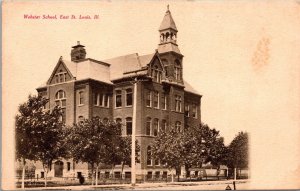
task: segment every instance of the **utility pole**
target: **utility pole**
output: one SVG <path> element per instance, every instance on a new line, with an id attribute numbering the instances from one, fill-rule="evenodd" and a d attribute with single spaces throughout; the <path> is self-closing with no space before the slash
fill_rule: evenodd
<path id="1" fill-rule="evenodd" d="M 135 151 L 136 145 L 135 143 L 136 139 L 136 120 L 137 102 L 137 78 L 135 78 L 134 83 L 134 90 L 133 94 L 134 96 L 133 107 L 132 132 L 132 142 L 131 147 L 132 145 L 131 152 L 131 185 L 134 186 L 135 186 L 136 182 L 136 165 L 135 161 L 136 155 Z"/>

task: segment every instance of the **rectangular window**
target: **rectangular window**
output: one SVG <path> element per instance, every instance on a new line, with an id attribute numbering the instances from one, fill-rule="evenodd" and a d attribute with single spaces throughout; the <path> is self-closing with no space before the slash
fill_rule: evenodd
<path id="1" fill-rule="evenodd" d="M 84 103 L 84 92 L 80 91 L 82 92 L 79 92 L 79 105 L 83 105 Z"/>
<path id="2" fill-rule="evenodd" d="M 69 162 L 67 162 L 67 170 L 70 171 L 71 167 L 71 163 Z"/>
<path id="3" fill-rule="evenodd" d="M 197 106 L 198 105 L 194 104 L 192 106 L 192 116 L 193 118 L 197 118 Z"/>
<path id="4" fill-rule="evenodd" d="M 131 172 L 125 172 L 125 179 L 130 179 L 131 177 Z"/>
<path id="5" fill-rule="evenodd" d="M 110 172 L 107 172 L 106 170 L 105 175 L 104 177 L 106 178 L 109 178 Z"/>
<path id="6" fill-rule="evenodd" d="M 132 135 L 132 118 L 128 117 L 130 118 L 126 118 L 126 134 L 128 135 Z"/>
<path id="7" fill-rule="evenodd" d="M 151 91 L 149 90 L 147 90 L 147 94 L 146 97 L 147 95 L 146 100 L 146 105 L 147 107 L 151 107 L 152 98 L 151 93 Z"/>
<path id="8" fill-rule="evenodd" d="M 162 108 L 163 110 L 167 110 L 167 98 L 166 94 L 162 94 L 162 101 L 161 105 L 162 103 Z"/>
<path id="9" fill-rule="evenodd" d="M 117 109 L 119 107 L 122 107 L 122 91 L 121 90 L 117 90 L 116 93 L 115 97 L 116 105 Z"/>
<path id="10" fill-rule="evenodd" d="M 61 100 L 61 106 L 62 108 L 66 107 L 66 99 L 62 99 L 64 100 Z"/>
<path id="11" fill-rule="evenodd" d="M 158 166 L 160 165 L 159 159 L 156 159 L 154 162 L 155 165 Z"/>
<path id="12" fill-rule="evenodd" d="M 159 120 L 158 119 L 154 119 L 153 122 L 153 135 L 156 136 L 158 135 L 159 124 Z"/>
<path id="13" fill-rule="evenodd" d="M 180 112 L 181 112 L 181 101 L 182 103 L 181 96 L 180 95 L 176 95 L 175 98 L 175 111 Z"/>
<path id="14" fill-rule="evenodd" d="M 185 106 L 185 116 L 188 117 L 190 116 L 189 105 L 187 103 Z"/>
<path id="15" fill-rule="evenodd" d="M 133 96 L 132 89 L 127 89 L 126 92 L 126 106 L 132 106 L 133 102 Z"/>
<path id="16" fill-rule="evenodd" d="M 156 171 L 155 174 L 155 178 L 158 178 L 156 179 L 160 178 L 160 171 Z"/>
<path id="17" fill-rule="evenodd" d="M 148 117 L 147 119 L 146 126 L 146 135 L 151 135 L 151 118 Z"/>
<path id="18" fill-rule="evenodd" d="M 150 179 L 152 179 L 152 172 L 150 171 L 148 171 L 147 176 L 148 181 Z"/>
<path id="19" fill-rule="evenodd" d="M 109 96 L 106 94 L 104 94 L 104 99 L 103 97 L 104 101 L 104 107 L 109 107 Z"/>
<path id="20" fill-rule="evenodd" d="M 59 83 L 59 77 L 56 73 L 55 78 L 55 83 Z"/>
<path id="21" fill-rule="evenodd" d="M 98 98 L 97 100 L 98 95 L 99 94 L 95 93 L 93 95 L 93 102 L 96 107 L 98 104 Z"/>
<path id="22" fill-rule="evenodd" d="M 66 121 L 66 108 L 63 108 L 62 111 L 62 115 L 61 119 L 64 124 Z"/>
<path id="23" fill-rule="evenodd" d="M 98 102 L 98 106 L 103 106 L 104 105 L 103 100 L 104 102 L 103 98 L 104 94 L 102 92 L 101 94 L 100 92 L 99 96 L 98 100 L 99 98 Z"/>
<path id="24" fill-rule="evenodd" d="M 153 107 L 158 109 L 159 107 L 159 94 L 156 90 L 153 95 Z"/>
<path id="25" fill-rule="evenodd" d="M 161 125 L 161 126 L 160 130 L 164 132 L 165 132 L 167 128 L 167 124 L 166 120 L 162 120 Z"/>
<path id="26" fill-rule="evenodd" d="M 115 172 L 114 174 L 114 178 L 119 178 L 117 179 L 121 178 L 121 172 Z"/>

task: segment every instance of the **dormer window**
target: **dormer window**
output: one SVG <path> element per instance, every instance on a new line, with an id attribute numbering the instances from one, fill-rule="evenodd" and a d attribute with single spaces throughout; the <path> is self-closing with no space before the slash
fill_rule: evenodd
<path id="1" fill-rule="evenodd" d="M 161 81 L 162 76 L 162 72 L 156 64 L 152 69 L 152 77 L 154 82 L 156 82 L 160 83 Z"/>

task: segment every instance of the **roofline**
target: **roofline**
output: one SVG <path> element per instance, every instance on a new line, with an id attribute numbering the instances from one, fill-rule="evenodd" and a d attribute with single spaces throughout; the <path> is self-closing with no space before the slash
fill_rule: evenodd
<path id="1" fill-rule="evenodd" d="M 186 90 L 184 90 L 185 92 L 190 93 L 196 95 L 200 97 L 204 96 L 203 95 L 193 92 Z"/>
<path id="2" fill-rule="evenodd" d="M 47 86 L 40 86 L 42 87 L 37 87 L 36 90 L 39 91 L 37 90 L 47 89 Z"/>
<path id="3" fill-rule="evenodd" d="M 181 57 L 182 59 L 184 56 L 184 55 L 180 53 L 178 53 L 174 51 L 167 51 L 169 52 L 164 52 L 160 53 L 158 52 L 159 55 L 170 54 L 170 53 L 175 54 Z M 167 44 L 166 42 L 165 44 Z M 157 48 L 156 50 L 158 50 Z M 178 46 L 178 45 L 177 44 L 177 46 Z"/>
<path id="4" fill-rule="evenodd" d="M 90 80 L 95 81 L 101 83 L 103 83 L 109 85 L 115 85 L 113 83 L 109 83 L 107 82 L 101 81 L 91 78 L 83 78 L 85 79 L 75 80 L 74 83 L 78 83 L 84 81 L 89 81 Z"/>
<path id="5" fill-rule="evenodd" d="M 137 75 L 126 76 L 119 78 L 114 79 L 110 80 L 114 83 L 114 81 L 116 81 L 129 78 L 142 76 L 146 76 L 147 78 L 147 74 L 135 74 Z"/>
<path id="6" fill-rule="evenodd" d="M 125 72 L 122 74 L 127 74 L 134 73 L 147 70 L 147 68 L 141 68 L 143 69 L 134 70 L 134 71 Z"/>
<path id="7" fill-rule="evenodd" d="M 97 62 L 95 63 L 102 64 L 108 66 L 110 66 L 110 64 L 102 61 L 97 60 L 90 58 L 84 58 L 86 59 L 77 60 L 79 61 L 75 61 L 73 62 L 78 63 L 89 60 L 90 61 Z"/>

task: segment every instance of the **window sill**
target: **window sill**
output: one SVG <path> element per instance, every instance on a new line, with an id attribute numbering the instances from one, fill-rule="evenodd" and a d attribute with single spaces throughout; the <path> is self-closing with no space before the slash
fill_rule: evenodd
<path id="1" fill-rule="evenodd" d="M 122 107 L 116 107 L 113 109 L 122 109 Z"/>
<path id="2" fill-rule="evenodd" d="M 131 105 L 129 105 L 124 107 L 128 108 L 131 108 L 133 106 Z"/>
<path id="3" fill-rule="evenodd" d="M 94 107 L 103 108 L 109 108 L 109 106 L 105 107 L 107 106 L 94 105 Z"/>
<path id="4" fill-rule="evenodd" d="M 79 104 L 78 107 L 80 107 L 84 106 L 84 104 Z"/>

